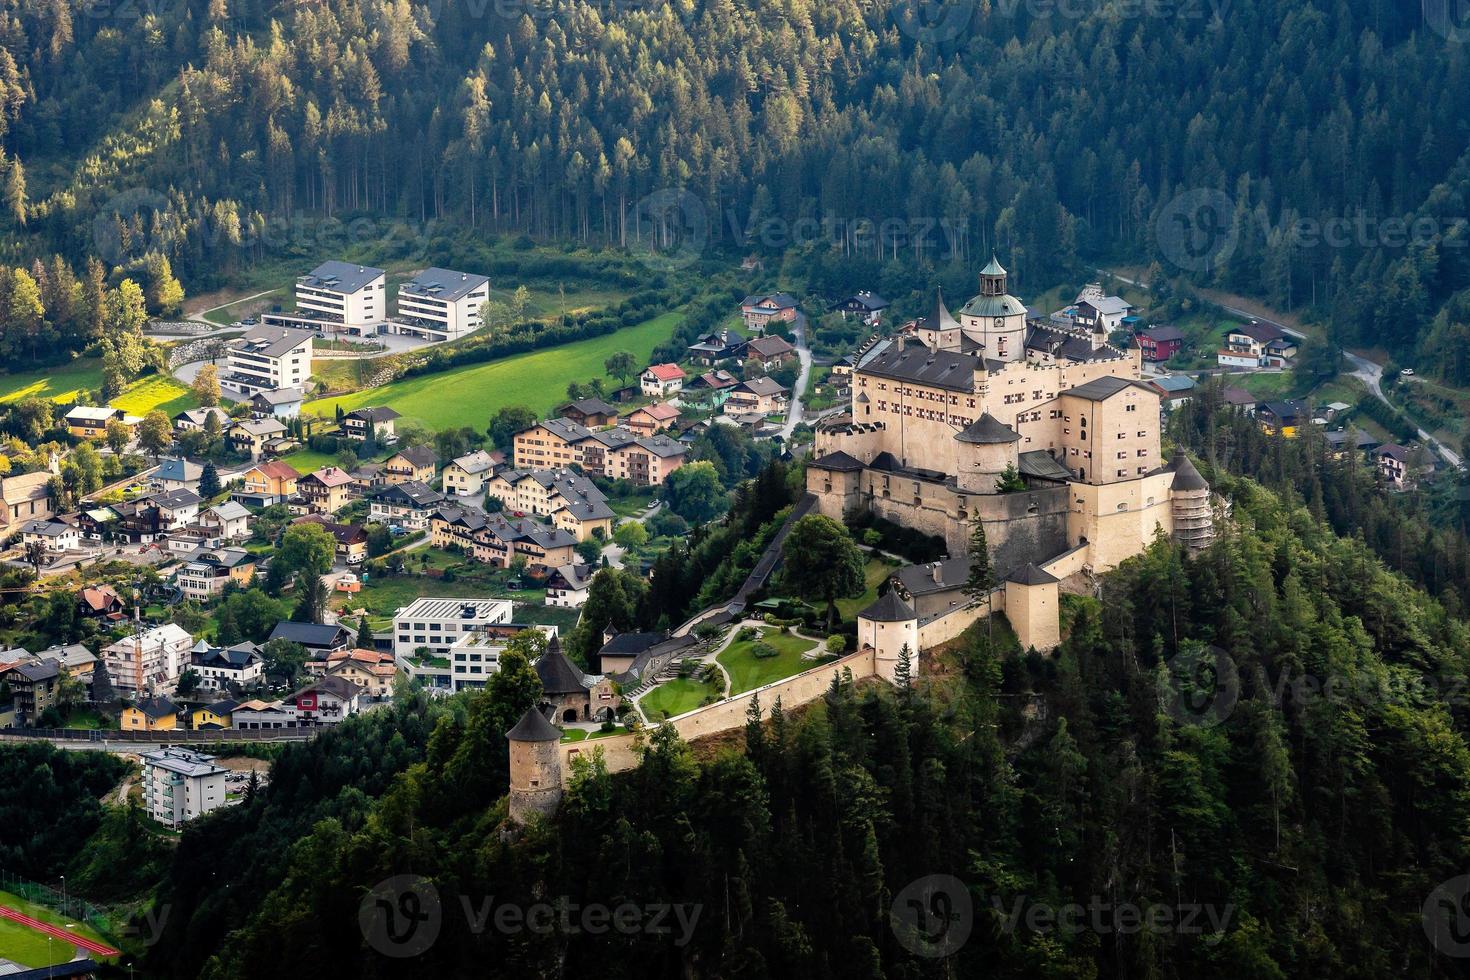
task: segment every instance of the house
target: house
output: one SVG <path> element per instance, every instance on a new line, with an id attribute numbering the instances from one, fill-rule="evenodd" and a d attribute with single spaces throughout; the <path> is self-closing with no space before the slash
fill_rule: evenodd
<path id="1" fill-rule="evenodd" d="M 191 489 L 179 488 L 141 498 L 138 503 L 150 505 L 158 511 L 157 525 L 160 530 L 167 531 L 183 528 L 194 522 L 199 514 L 200 499 L 197 493 Z"/>
<path id="2" fill-rule="evenodd" d="M 178 747 L 169 747 L 142 754 L 142 789 L 145 805 L 151 818 L 168 827 L 178 828 L 187 822 L 225 805 L 227 797 L 227 777 L 229 770 L 217 765 L 214 757 Z"/>
<path id="3" fill-rule="evenodd" d="M 747 339 L 736 330 L 725 328 L 702 336 L 688 348 L 689 358 L 694 363 L 712 367 L 723 361 L 739 357 Z"/>
<path id="4" fill-rule="evenodd" d="M 237 548 L 200 548 L 191 555 L 175 574 L 175 580 L 186 598 L 202 601 L 212 600 L 222 595 L 227 585 L 233 582 L 243 588 L 249 585 L 255 576 L 256 558 L 251 552 Z"/>
<path id="5" fill-rule="evenodd" d="M 295 518 L 291 524 L 316 523 L 332 534 L 335 542 L 335 555 L 338 560 L 349 565 L 358 564 L 365 559 L 367 551 L 368 533 L 363 526 L 355 524 L 342 524 L 331 521 L 327 516 L 319 514 L 311 514 Z"/>
<path id="6" fill-rule="evenodd" d="M 242 474 L 242 492 L 269 499 L 272 503 L 282 501 L 297 493 L 297 483 L 300 477 L 296 470 L 288 464 L 278 460 L 271 460 L 258 463 Z"/>
<path id="7" fill-rule="evenodd" d="M 155 695 L 124 707 L 120 720 L 120 728 L 124 731 L 173 731 L 179 729 L 178 721 L 179 707 L 166 697 Z"/>
<path id="8" fill-rule="evenodd" d="M 289 327 L 331 334 L 375 335 L 387 318 L 387 290 L 384 270 L 331 259 L 321 264 L 306 275 L 297 278 L 295 290 L 296 310 L 290 313 L 274 312 L 261 315 L 262 323 L 278 327 Z"/>
<path id="9" fill-rule="evenodd" d="M 75 517 L 77 527 L 82 540 L 99 541 L 111 540 L 115 535 L 122 517 L 113 506 L 103 505 L 88 508 L 78 512 Z"/>
<path id="10" fill-rule="evenodd" d="M 1077 325 L 1109 334 L 1123 327 L 1125 319 L 1134 308 L 1120 297 L 1102 294 L 1101 284 L 1093 283 L 1086 286 L 1074 304 L 1073 317 Z"/>
<path id="11" fill-rule="evenodd" d="M 0 672 L 0 678 L 10 689 L 16 726 L 24 728 L 34 727 L 39 717 L 57 704 L 62 671 L 58 661 L 37 659 L 18 663 Z"/>
<path id="12" fill-rule="evenodd" d="M 1247 390 L 1236 386 L 1226 385 L 1222 391 L 1222 401 L 1231 408 L 1244 410 L 1248 414 L 1253 414 L 1257 401 L 1254 395 Z"/>
<path id="13" fill-rule="evenodd" d="M 305 399 L 305 393 L 302 387 L 290 386 L 282 388 L 258 391 L 250 399 L 251 412 L 258 417 L 272 417 L 280 419 L 294 418 L 299 416 L 301 407 Z"/>
<path id="14" fill-rule="evenodd" d="M 167 694 L 173 692 L 194 644 L 193 637 L 177 625 L 171 623 L 145 629 L 135 623 L 134 633 L 103 648 L 100 655 L 114 688 L 126 693 L 142 694 L 150 692 Z"/>
<path id="15" fill-rule="evenodd" d="M 1336 454 L 1342 454 L 1348 450 L 1347 430 L 1340 429 L 1324 433 L 1324 438 L 1331 450 Z M 1367 454 L 1380 447 L 1379 441 L 1365 431 L 1355 429 L 1354 449 L 1361 454 Z"/>
<path id="16" fill-rule="evenodd" d="M 331 655 L 326 662 L 325 676 L 336 676 L 352 683 L 363 689 L 363 697 L 376 700 L 384 700 L 392 697 L 394 686 L 399 670 L 391 654 L 365 649 L 355 649 Z"/>
<path id="17" fill-rule="evenodd" d="M 39 660 L 51 660 L 57 662 L 64 673 L 84 682 L 90 682 L 98 659 L 88 648 L 79 643 L 56 645 L 45 649 L 34 655 Z"/>
<path id="18" fill-rule="evenodd" d="M 443 486 L 446 494 L 458 496 L 476 496 L 483 491 L 485 483 L 494 473 L 496 464 L 492 454 L 483 450 L 478 450 L 454 459 L 443 470 Z"/>
<path id="19" fill-rule="evenodd" d="M 610 539 L 616 517 L 602 491 L 588 478 L 567 469 L 522 471 L 506 469 L 500 472 L 486 487 L 487 497 L 500 500 L 509 516 L 531 515 L 550 518 L 552 524 L 572 534 L 577 541 L 585 541 L 600 534 Z"/>
<path id="20" fill-rule="evenodd" d="M 59 465 L 53 462 L 53 469 L 0 478 L 0 527 L 13 530 L 19 524 L 32 519 L 50 519 L 54 514 L 54 500 L 48 487 L 52 476 L 59 475 Z"/>
<path id="21" fill-rule="evenodd" d="M 1231 328 L 1226 335 L 1225 345 L 1217 354 L 1217 362 L 1222 367 L 1250 369 L 1284 366 L 1287 360 L 1295 355 L 1296 347 L 1281 328 L 1271 324 L 1253 322 L 1245 325 Z"/>
<path id="22" fill-rule="evenodd" d="M 118 619 L 123 617 L 125 606 L 123 600 L 110 585 L 102 584 L 83 588 L 78 595 L 78 615 L 86 618 L 97 619 Z"/>
<path id="23" fill-rule="evenodd" d="M 1406 490 L 1412 485 L 1411 470 L 1411 460 L 1414 450 L 1394 443 L 1383 445 L 1372 451 L 1371 455 L 1380 476 L 1394 490 Z"/>
<path id="24" fill-rule="evenodd" d="M 747 366 L 758 365 L 762 370 L 770 371 L 796 358 L 795 348 L 781 336 L 769 335 L 753 339 L 746 344 L 743 353 Z"/>
<path id="25" fill-rule="evenodd" d="M 115 540 L 123 540 L 134 543 L 149 543 L 164 535 L 166 531 L 162 524 L 162 515 L 158 508 L 146 499 L 112 505 L 112 509 L 118 516 L 111 526 L 111 533 Z"/>
<path id="26" fill-rule="evenodd" d="M 573 563 L 556 567 L 548 577 L 545 583 L 546 588 L 545 605 L 569 608 L 580 608 L 586 601 L 592 578 L 597 570 L 597 566 Z"/>
<path id="27" fill-rule="evenodd" d="M 727 371 L 715 370 L 699 375 L 686 385 L 684 392 L 685 397 L 692 395 L 715 408 L 721 406 L 731 390 L 740 384 L 739 380 Z"/>
<path id="28" fill-rule="evenodd" d="M 869 291 L 860 291 L 833 305 L 830 309 L 841 314 L 844 320 L 850 315 L 859 317 L 863 323 L 875 327 L 879 325 L 881 312 L 889 306 L 888 302 L 878 295 Z"/>
<path id="29" fill-rule="evenodd" d="M 1311 421 L 1311 416 L 1307 406 L 1299 400 L 1289 400 L 1262 402 L 1258 403 L 1253 415 L 1267 434 L 1280 434 L 1287 438 L 1294 438 L 1297 434 L 1298 427 Z"/>
<path id="30" fill-rule="evenodd" d="M 423 597 L 398 610 L 393 617 L 392 640 L 394 657 L 400 665 L 425 648 L 431 656 L 443 657 L 467 633 L 490 626 L 511 623 L 513 604 L 506 599 L 466 599 Z"/>
<path id="31" fill-rule="evenodd" d="M 411 280 L 400 285 L 397 294 L 397 315 L 388 320 L 388 329 L 392 332 L 441 341 L 456 340 L 483 326 L 480 311 L 489 296 L 489 280 L 486 276 L 432 267 L 421 271 Z"/>
<path id="32" fill-rule="evenodd" d="M 640 388 L 643 394 L 655 397 L 666 397 L 681 390 L 686 377 L 685 372 L 675 364 L 666 363 L 649 366 L 640 376 Z"/>
<path id="33" fill-rule="evenodd" d="M 653 403 L 634 410 L 622 419 L 622 424 L 640 436 L 649 436 L 672 427 L 678 421 L 680 413 L 678 409 L 669 403 Z"/>
<path id="34" fill-rule="evenodd" d="M 330 653 L 349 648 L 353 638 L 350 630 L 339 624 L 318 624 L 281 621 L 274 628 L 268 640 L 283 639 L 304 646 L 309 654 L 314 654 L 323 659 Z"/>
<path id="35" fill-rule="evenodd" d="M 191 668 L 199 677 L 199 683 L 202 688 L 218 691 L 237 690 L 264 682 L 264 661 L 258 647 L 254 643 L 244 642 L 227 647 L 213 647 L 201 641 L 191 650 Z"/>
<path id="36" fill-rule="evenodd" d="M 353 493 L 360 496 L 365 496 L 374 491 L 387 485 L 386 475 L 383 463 L 375 462 L 360 462 L 357 468 L 351 471 Z"/>
<path id="37" fill-rule="evenodd" d="M 194 431 L 204 431 L 211 416 L 218 425 L 218 432 L 225 433 L 234 423 L 226 411 L 216 406 L 185 410 L 173 417 L 174 428 L 177 432 Z"/>
<path id="38" fill-rule="evenodd" d="M 741 304 L 741 314 L 746 328 L 761 333 L 772 320 L 787 322 L 794 320 L 797 312 L 797 301 L 790 294 L 779 292 L 766 294 L 753 294 L 744 298 Z"/>
<path id="39" fill-rule="evenodd" d="M 455 548 L 468 555 L 472 554 L 475 546 L 475 535 L 486 526 L 488 515 L 481 508 L 469 505 L 447 504 L 438 508 L 429 516 L 430 544 L 436 548 Z"/>
<path id="40" fill-rule="evenodd" d="M 198 521 L 201 526 L 226 541 L 239 541 L 249 537 L 251 533 L 250 526 L 251 514 L 243 505 L 236 501 L 228 501 L 224 503 L 208 508 L 199 515 Z"/>
<path id="41" fill-rule="evenodd" d="M 378 444 L 390 444 L 396 441 L 395 426 L 396 420 L 402 416 L 395 409 L 380 406 L 360 408 L 347 413 L 343 416 L 341 428 L 342 435 L 356 441 L 365 441 L 371 433 L 375 440 Z"/>
<path id="42" fill-rule="evenodd" d="M 1184 333 L 1175 327 L 1166 325 L 1137 331 L 1135 337 L 1144 359 L 1154 362 L 1168 361 L 1182 350 L 1186 339 Z"/>
<path id="43" fill-rule="evenodd" d="M 237 730 L 292 729 L 296 728 L 296 711 L 279 701 L 269 703 L 255 699 L 243 702 L 235 706 L 231 713 L 231 728 Z"/>
<path id="44" fill-rule="evenodd" d="M 308 513 L 334 514 L 351 501 L 353 493 L 353 479 L 349 473 L 335 466 L 327 466 L 297 480 L 297 491 Z"/>
<path id="45" fill-rule="evenodd" d="M 763 416 L 783 413 L 787 405 L 787 389 L 771 378 L 762 377 L 747 380 L 734 387 L 723 405 L 723 414 L 728 415 L 756 414 Z"/>
<path id="46" fill-rule="evenodd" d="M 559 417 L 568 419 L 589 428 L 598 428 L 613 424 L 618 417 L 618 408 L 599 398 L 583 398 L 563 406 L 557 413 Z"/>
<path id="47" fill-rule="evenodd" d="M 226 372 L 219 378 L 221 386 L 240 396 L 251 397 L 258 392 L 286 388 L 303 389 L 310 375 L 314 336 L 311 331 L 262 323 L 228 344 Z"/>
<path id="48" fill-rule="evenodd" d="M 1192 397 L 1197 386 L 1195 380 L 1185 375 L 1165 375 L 1148 379 L 1147 383 L 1151 385 L 1159 391 L 1162 397 L 1162 404 L 1165 409 L 1171 411 L 1188 402 Z"/>
<path id="49" fill-rule="evenodd" d="M 267 416 L 261 418 L 242 421 L 231 430 L 229 437 L 232 445 L 237 452 L 248 455 L 254 461 L 258 461 L 266 454 L 268 445 L 285 437 L 288 430 L 286 426 L 278 417 Z"/>
<path id="50" fill-rule="evenodd" d="M 92 439 L 101 439 L 105 437 L 107 422 L 116 420 L 123 423 L 131 430 L 142 420 L 121 410 L 105 406 L 94 407 L 77 405 L 72 408 L 64 415 L 63 419 L 70 434 L 79 438 Z"/>
<path id="51" fill-rule="evenodd" d="M 571 563 L 575 559 L 577 539 L 574 534 L 562 528 L 550 528 L 528 517 L 510 519 L 500 514 L 487 515 L 485 526 L 474 535 L 474 546 L 470 557 L 497 567 L 508 568 L 518 559 L 525 558 L 529 570 L 536 572 Z"/>
<path id="52" fill-rule="evenodd" d="M 21 525 L 21 542 L 26 548 L 38 543 L 49 555 L 58 555 L 80 547 L 80 532 L 76 526 L 52 520 L 32 520 Z"/>
<path id="53" fill-rule="evenodd" d="M 199 481 L 203 471 L 203 466 L 178 458 L 162 459 L 157 468 L 150 477 L 151 482 L 164 491 L 171 491 L 183 489 L 197 492 Z"/>
<path id="54" fill-rule="evenodd" d="M 580 466 L 587 475 L 609 479 L 626 479 L 640 486 L 660 486 L 670 473 L 682 466 L 688 455 L 688 447 L 664 434 L 642 437 L 622 426 L 594 432 L 566 419 L 548 419 L 514 436 L 514 464 L 519 470 L 563 469 L 573 464 Z"/>
<path id="55" fill-rule="evenodd" d="M 416 531 L 427 527 L 430 515 L 445 500 L 444 495 L 432 489 L 423 482 L 414 480 L 386 487 L 374 492 L 370 498 L 370 518 L 375 521 L 399 525 Z"/>
<path id="56" fill-rule="evenodd" d="M 232 727 L 232 712 L 241 703 L 235 699 L 223 699 L 193 710 L 190 717 L 190 727 L 194 730 L 213 730 L 228 729 Z"/>
<path id="57" fill-rule="evenodd" d="M 384 479 L 389 486 L 414 481 L 427 484 L 434 479 L 437 463 L 437 456 L 431 447 L 423 445 L 404 448 L 391 456 L 384 463 Z"/>

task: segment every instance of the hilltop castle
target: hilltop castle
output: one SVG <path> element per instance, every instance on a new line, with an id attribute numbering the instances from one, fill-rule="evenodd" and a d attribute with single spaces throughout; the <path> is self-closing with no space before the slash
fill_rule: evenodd
<path id="1" fill-rule="evenodd" d="M 1186 457 L 1160 458 L 1160 391 L 1141 380 L 1140 352 L 1112 346 L 1103 322 L 1062 324 L 1031 316 L 1023 303 L 1007 292 L 1007 273 L 994 259 L 980 274 L 980 291 L 953 316 L 939 296 L 932 313 L 898 336 L 870 345 L 852 367 L 850 410 L 820 423 L 806 482 L 822 513 L 836 519 L 861 511 L 943 538 L 951 555 L 965 555 L 974 521 L 983 521 L 996 573 L 1023 606 L 1009 615 L 1026 645 L 1055 645 L 1056 588 L 1064 580 L 1102 572 L 1144 549 L 1159 528 L 1197 551 L 1214 538 L 1209 487 Z M 920 642 L 925 623 L 957 608 L 968 563 L 950 560 L 898 578 L 927 585 L 893 601 L 860 623 L 860 642 L 880 634 L 909 636 L 908 615 Z M 906 623 L 902 629 L 875 629 L 878 622 Z M 884 645 L 874 641 L 881 663 Z"/>

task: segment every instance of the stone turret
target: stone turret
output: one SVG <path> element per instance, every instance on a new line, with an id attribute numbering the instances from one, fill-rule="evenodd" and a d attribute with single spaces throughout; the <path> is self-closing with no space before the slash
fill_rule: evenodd
<path id="1" fill-rule="evenodd" d="M 967 493 L 992 494 L 997 492 L 996 482 L 1008 466 L 1017 465 L 1020 436 L 1015 430 L 1001 422 L 986 411 L 975 421 L 954 436 L 958 444 L 956 458 L 958 462 L 956 480 L 958 489 Z"/>
<path id="2" fill-rule="evenodd" d="M 530 816 L 549 817 L 556 812 L 562 797 L 562 776 L 560 747 L 561 732 L 534 707 L 526 712 L 519 721 L 506 735 L 509 742 L 510 789 L 509 794 L 509 817 L 516 824 L 525 824 Z"/>
<path id="3" fill-rule="evenodd" d="M 1046 652 L 1056 647 L 1060 641 L 1059 610 L 1059 579 L 1035 565 L 1029 563 L 1010 573 L 1005 582 L 1005 611 L 1023 649 L 1033 648 L 1041 652 Z"/>
<path id="4" fill-rule="evenodd" d="M 1173 531 L 1173 538 L 1193 553 L 1207 547 L 1215 538 L 1209 485 L 1182 449 L 1176 449 L 1171 465 L 1174 475 L 1170 490 Z"/>
<path id="5" fill-rule="evenodd" d="M 904 646 L 908 646 L 910 661 L 910 677 L 917 677 L 919 656 L 918 617 L 913 608 L 891 590 L 858 614 L 858 647 L 872 647 L 875 657 L 875 673 L 891 683 L 895 683 L 896 671 Z"/>

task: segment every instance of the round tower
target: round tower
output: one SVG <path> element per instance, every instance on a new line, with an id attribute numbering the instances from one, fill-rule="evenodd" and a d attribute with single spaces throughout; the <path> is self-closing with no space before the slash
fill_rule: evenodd
<path id="1" fill-rule="evenodd" d="M 1177 449 L 1171 465 L 1174 475 L 1170 491 L 1171 510 L 1174 540 L 1184 545 L 1192 553 L 1207 547 L 1214 539 L 1213 515 L 1208 484 L 1182 449 Z"/>
<path id="2" fill-rule="evenodd" d="M 983 345 L 983 356 L 990 360 L 1008 362 L 1024 360 L 1026 308 L 1020 300 L 1006 292 L 1007 273 L 994 256 L 980 274 L 981 293 L 970 300 L 961 310 L 960 323 L 965 332 Z"/>
<path id="3" fill-rule="evenodd" d="M 1001 422 L 986 411 L 977 420 L 954 436 L 958 445 L 956 449 L 956 482 L 958 489 L 966 493 L 997 494 L 997 480 L 1007 468 L 1018 464 L 1018 445 L 1021 437 L 1015 430 Z"/>
<path id="4" fill-rule="evenodd" d="M 858 614 L 858 648 L 868 647 L 874 650 L 876 675 L 895 684 L 900 661 L 907 655 L 910 678 L 918 676 L 919 652 L 918 617 L 913 608 L 891 590 Z"/>
<path id="5" fill-rule="evenodd" d="M 532 816 L 550 818 L 558 809 L 562 796 L 562 776 L 559 744 L 562 733 L 533 706 L 506 735 L 509 742 L 509 767 L 510 771 L 509 816 L 514 823 L 523 824 Z"/>

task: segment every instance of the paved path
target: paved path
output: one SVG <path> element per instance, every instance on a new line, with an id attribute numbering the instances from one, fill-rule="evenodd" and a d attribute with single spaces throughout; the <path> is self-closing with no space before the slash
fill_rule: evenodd
<path id="1" fill-rule="evenodd" d="M 112 957 L 120 955 L 120 951 L 111 947 L 76 934 L 62 927 L 51 925 L 12 909 L 0 906 L 0 917 L 7 919 L 80 948 L 89 953 L 104 957 Z"/>
<path id="2" fill-rule="evenodd" d="M 798 312 L 793 322 L 793 333 L 800 369 L 788 407 L 786 421 L 781 430 L 783 441 L 789 442 L 796 426 L 802 421 L 803 411 L 802 399 L 808 384 L 812 368 L 812 356 L 806 338 L 807 317 L 803 314 Z"/>

